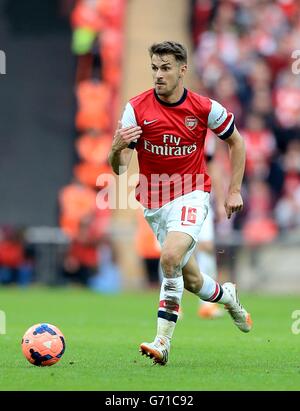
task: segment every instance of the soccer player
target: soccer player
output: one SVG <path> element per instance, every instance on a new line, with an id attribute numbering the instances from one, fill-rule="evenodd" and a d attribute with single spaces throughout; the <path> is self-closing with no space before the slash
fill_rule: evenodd
<path id="1" fill-rule="evenodd" d="M 243 332 L 249 332 L 252 326 L 251 316 L 239 302 L 235 285 L 229 282 L 221 285 L 206 274 L 200 271 L 194 255 L 193 255 L 200 231 L 207 214 L 209 205 L 210 179 L 207 173 L 204 158 L 204 146 L 207 129 L 211 129 L 217 136 L 227 142 L 229 147 L 232 175 L 225 202 L 225 208 L 228 218 L 243 207 L 241 188 L 245 164 L 245 144 L 234 124 L 234 116 L 217 102 L 186 89 L 183 82 L 187 69 L 187 53 L 185 47 L 172 41 L 153 44 L 149 49 L 154 87 L 131 99 L 127 104 L 114 136 L 109 161 L 116 175 L 126 171 L 135 148 L 137 152 L 140 172 L 139 183 L 136 189 L 136 197 L 145 208 L 144 215 L 157 237 L 161 245 L 161 256 L 160 261 L 164 276 L 161 286 L 159 302 L 156 337 L 152 343 L 145 342 L 140 345 L 140 352 L 153 359 L 154 363 L 165 365 L 168 360 L 171 341 L 175 327 L 184 288 L 193 293 L 203 300 L 223 304 L 232 318 L 235 325 Z"/>

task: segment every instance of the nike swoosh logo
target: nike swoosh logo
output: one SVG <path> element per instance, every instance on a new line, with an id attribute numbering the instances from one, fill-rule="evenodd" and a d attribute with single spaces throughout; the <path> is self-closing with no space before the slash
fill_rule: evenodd
<path id="1" fill-rule="evenodd" d="M 150 121 L 144 120 L 144 125 L 148 125 L 157 121 L 159 120 L 157 119 L 153 120 Z"/>

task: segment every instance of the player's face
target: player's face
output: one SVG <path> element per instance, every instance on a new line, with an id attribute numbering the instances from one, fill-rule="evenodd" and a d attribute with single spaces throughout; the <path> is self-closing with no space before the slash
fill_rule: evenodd
<path id="1" fill-rule="evenodd" d="M 171 96 L 176 93 L 184 75 L 186 70 L 187 65 L 177 62 L 173 54 L 168 54 L 160 56 L 155 54 L 151 57 L 152 73 L 154 82 L 155 90 L 158 96 L 167 98 Z"/>

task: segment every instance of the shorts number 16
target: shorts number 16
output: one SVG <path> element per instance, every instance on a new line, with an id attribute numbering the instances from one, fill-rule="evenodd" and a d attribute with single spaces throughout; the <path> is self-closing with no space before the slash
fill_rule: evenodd
<path id="1" fill-rule="evenodd" d="M 197 209 L 195 208 L 189 207 L 183 206 L 185 207 L 182 207 L 181 217 L 181 221 L 184 223 L 196 224 L 197 213 Z"/>

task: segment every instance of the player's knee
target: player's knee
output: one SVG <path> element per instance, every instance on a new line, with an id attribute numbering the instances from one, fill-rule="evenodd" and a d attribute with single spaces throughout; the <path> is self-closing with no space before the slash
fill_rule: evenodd
<path id="1" fill-rule="evenodd" d="M 172 277 L 177 274 L 180 269 L 180 259 L 176 253 L 172 250 L 165 250 L 161 252 L 161 257 L 160 261 L 162 269 L 166 277 Z"/>

